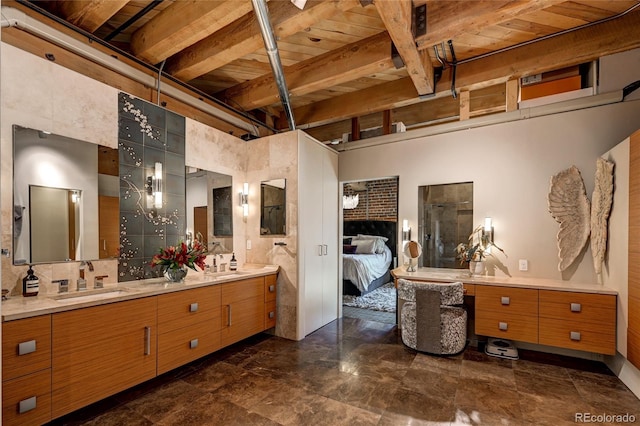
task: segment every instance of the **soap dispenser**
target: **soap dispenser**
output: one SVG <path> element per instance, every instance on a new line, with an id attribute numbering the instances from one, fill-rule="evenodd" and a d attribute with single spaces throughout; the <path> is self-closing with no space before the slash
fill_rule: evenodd
<path id="1" fill-rule="evenodd" d="M 235 253 L 232 253 L 232 257 L 229 264 L 229 270 L 232 271 L 236 271 L 237 269 L 237 261 L 235 257 Z"/>
<path id="2" fill-rule="evenodd" d="M 24 297 L 37 296 L 39 291 L 39 278 L 35 275 L 31 265 L 30 264 L 28 269 L 27 274 L 23 279 L 23 284 L 22 293 Z"/>

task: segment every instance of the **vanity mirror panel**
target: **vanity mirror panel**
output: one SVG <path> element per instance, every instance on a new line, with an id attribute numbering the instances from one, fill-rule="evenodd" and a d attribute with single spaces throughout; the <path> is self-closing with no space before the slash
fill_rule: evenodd
<path id="1" fill-rule="evenodd" d="M 456 256 L 455 248 L 460 243 L 468 243 L 468 238 L 473 230 L 473 182 L 455 183 L 419 186 L 418 214 L 419 224 L 418 235 L 416 239 L 423 247 L 422 257 L 419 261 L 419 265 L 425 267 L 450 268 L 467 268 L 466 264 L 462 266 Z"/>
<path id="2" fill-rule="evenodd" d="M 186 166 L 186 198 L 187 220 L 186 227 L 187 239 L 201 237 L 210 254 L 233 253 L 233 216 L 232 177 L 228 175 Z"/>
<path id="3" fill-rule="evenodd" d="M 13 264 L 31 264 L 67 261 L 92 260 L 116 256 L 118 247 L 118 210 L 119 186 L 117 172 L 117 150 L 98 145 L 15 125 L 13 129 L 14 140 L 13 161 Z M 113 201 L 106 207 L 101 207 L 99 200 Z"/>
<path id="4" fill-rule="evenodd" d="M 261 182 L 261 206 L 260 235 L 286 235 L 286 179 L 274 179 Z"/>

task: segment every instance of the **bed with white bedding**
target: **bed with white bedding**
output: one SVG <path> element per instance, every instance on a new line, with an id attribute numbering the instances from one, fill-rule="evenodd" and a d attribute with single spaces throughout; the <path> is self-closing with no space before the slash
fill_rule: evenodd
<path id="1" fill-rule="evenodd" d="M 359 296 L 368 293 L 392 280 L 390 272 L 395 266 L 397 245 L 397 222 L 385 221 L 375 221 L 365 220 L 363 221 L 344 221 L 343 232 L 345 236 L 343 240 L 343 294 Z M 346 245 L 359 245 L 358 253 L 348 253 Z M 371 248 L 365 241 L 361 247 L 361 240 L 379 239 Z"/>

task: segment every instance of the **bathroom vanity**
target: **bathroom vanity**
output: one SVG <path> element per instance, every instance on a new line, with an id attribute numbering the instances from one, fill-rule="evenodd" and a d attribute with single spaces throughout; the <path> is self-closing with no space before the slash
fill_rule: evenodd
<path id="1" fill-rule="evenodd" d="M 164 373 L 276 325 L 276 284 L 278 267 L 270 265 L 232 272 L 213 274 L 191 273 L 183 283 L 169 284 L 162 278 L 123 283 L 97 291 L 78 292 L 63 298 L 40 296 L 28 299 L 17 297 L 3 302 L 2 312 L 3 384 L 3 424 L 42 424 Z"/>

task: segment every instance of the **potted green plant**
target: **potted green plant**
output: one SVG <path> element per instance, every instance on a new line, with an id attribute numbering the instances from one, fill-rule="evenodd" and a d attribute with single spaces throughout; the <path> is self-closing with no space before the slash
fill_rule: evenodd
<path id="1" fill-rule="evenodd" d="M 480 274 L 484 271 L 484 264 L 486 257 L 491 256 L 491 248 L 494 248 L 505 254 L 504 250 L 497 246 L 483 231 L 483 226 L 481 225 L 473 230 L 468 239 L 468 243 L 460 243 L 455 249 L 456 253 L 456 257 L 460 260 L 460 264 L 463 265 L 468 262 L 471 275 Z"/>

